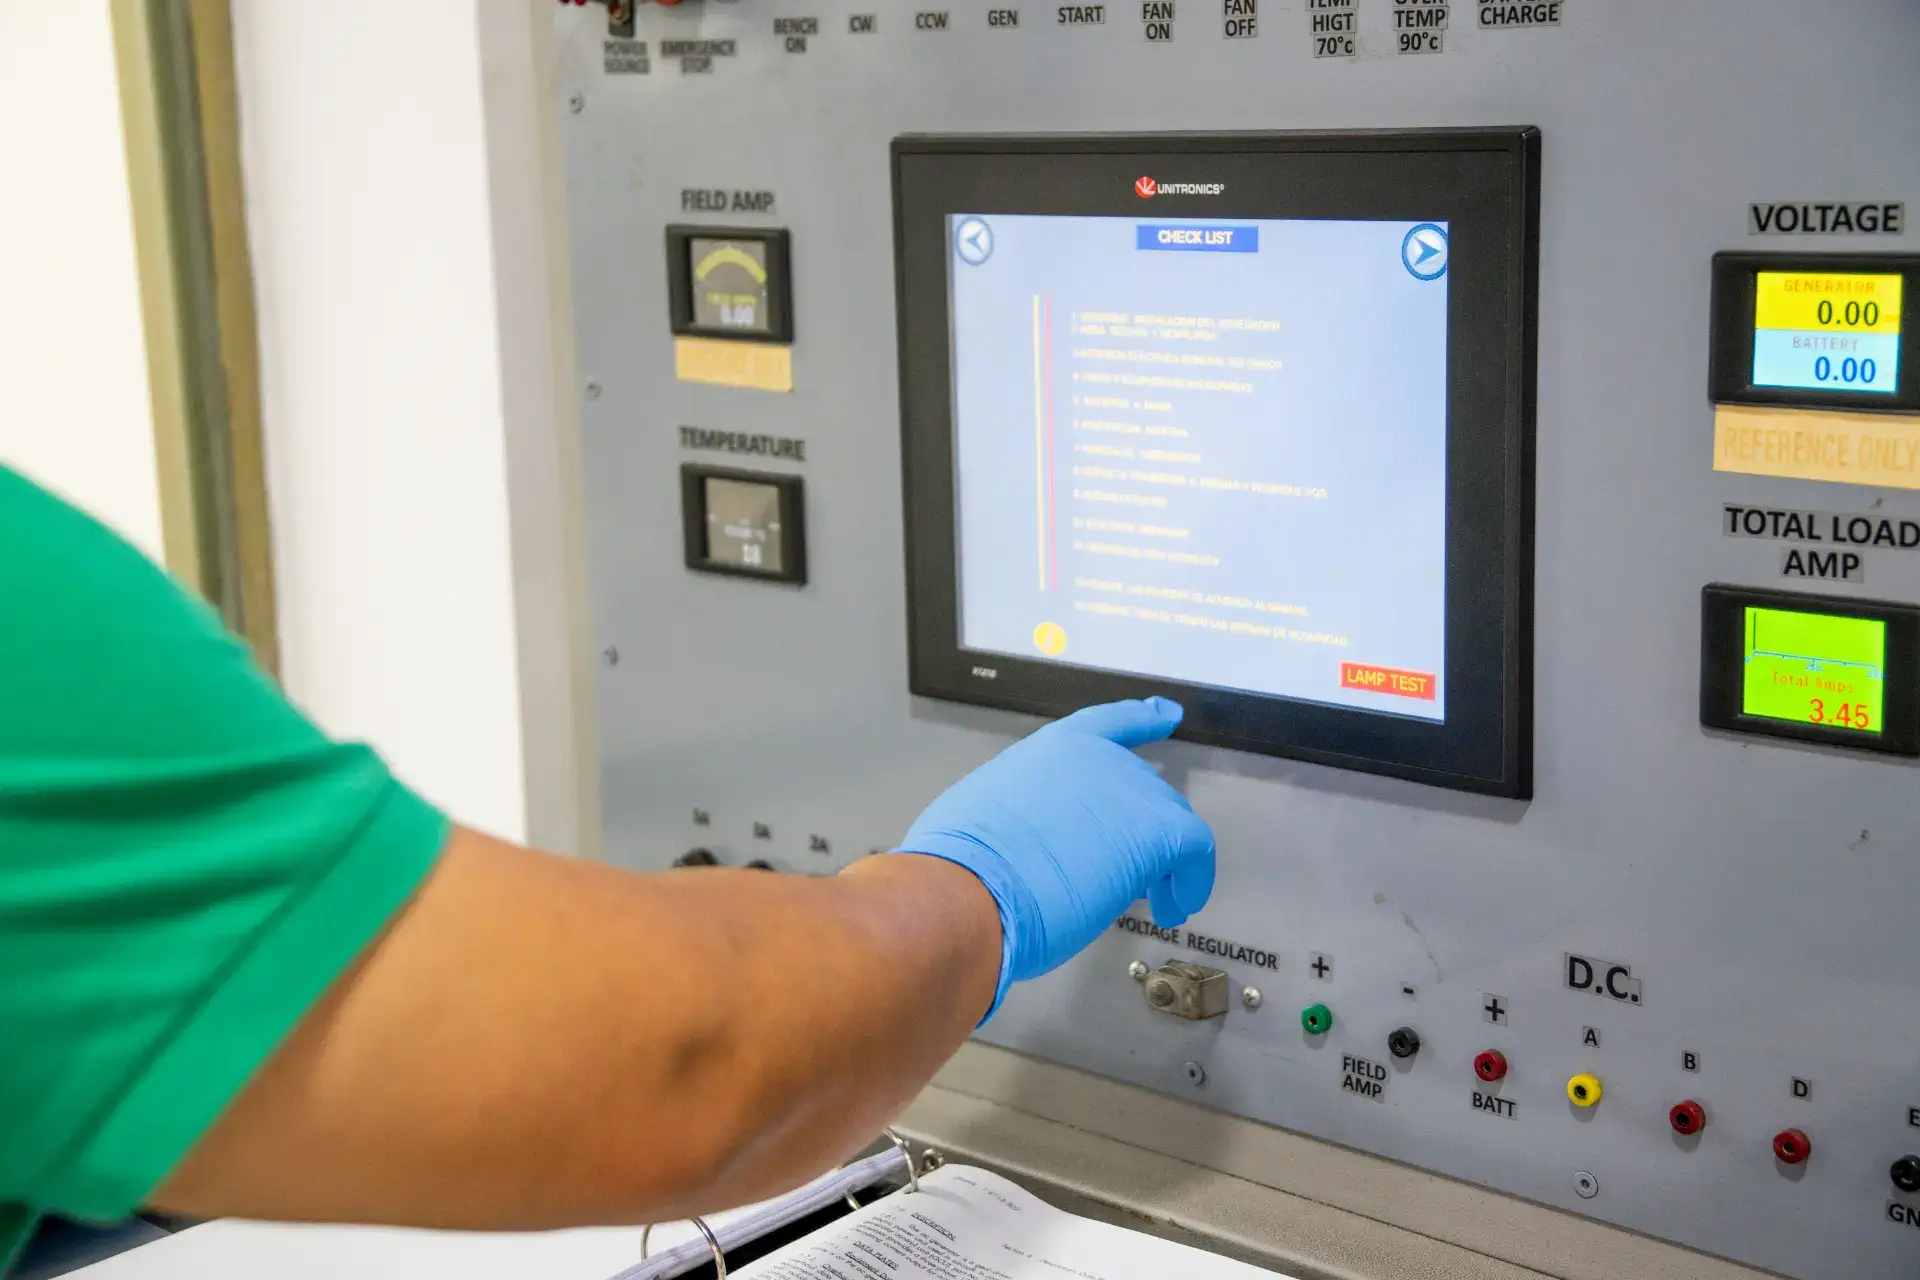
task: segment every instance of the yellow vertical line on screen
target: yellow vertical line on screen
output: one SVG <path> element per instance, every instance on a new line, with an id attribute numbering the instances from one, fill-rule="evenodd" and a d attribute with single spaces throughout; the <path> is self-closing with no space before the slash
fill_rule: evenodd
<path id="1" fill-rule="evenodd" d="M 1036 453 L 1036 522 L 1038 553 L 1038 588 L 1044 592 L 1048 589 L 1046 536 L 1047 528 L 1046 491 L 1045 417 L 1042 359 L 1042 306 L 1040 294 L 1033 297 L 1033 364 Z"/>

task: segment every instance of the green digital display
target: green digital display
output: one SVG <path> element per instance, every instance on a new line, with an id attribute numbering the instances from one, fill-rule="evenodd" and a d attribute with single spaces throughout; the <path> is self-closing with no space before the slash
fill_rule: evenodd
<path id="1" fill-rule="evenodd" d="M 1745 715 L 1830 727 L 1873 735 L 1882 733 L 1888 624 L 1876 619 L 1748 606 L 1745 610 L 1742 710 Z"/>

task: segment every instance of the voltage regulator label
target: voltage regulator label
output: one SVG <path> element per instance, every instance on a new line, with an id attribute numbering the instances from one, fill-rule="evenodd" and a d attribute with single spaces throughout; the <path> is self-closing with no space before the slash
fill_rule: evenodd
<path id="1" fill-rule="evenodd" d="M 1131 916 L 1122 916 L 1116 922 L 1116 930 L 1135 934 L 1222 960 L 1247 963 L 1270 971 L 1278 971 L 1277 955 L 1273 951 L 1177 928 L 1165 929 L 1155 926 L 1151 921 Z"/>
<path id="2" fill-rule="evenodd" d="M 1568 989 L 1580 992 L 1592 992 L 1624 1004 L 1639 1005 L 1642 999 L 1642 984 L 1632 973 L 1629 965 L 1565 953 L 1565 982 Z"/>

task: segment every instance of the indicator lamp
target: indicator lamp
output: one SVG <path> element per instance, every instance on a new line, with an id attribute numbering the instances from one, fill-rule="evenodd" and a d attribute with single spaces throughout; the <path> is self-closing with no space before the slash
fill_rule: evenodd
<path id="1" fill-rule="evenodd" d="M 1589 1073 L 1580 1073 L 1570 1078 L 1567 1084 L 1567 1095 L 1573 1103 L 1582 1108 L 1591 1107 L 1599 1102 L 1603 1093 L 1602 1083 L 1597 1077 Z"/>
<path id="2" fill-rule="evenodd" d="M 1776 1156 L 1783 1164 L 1796 1165 L 1803 1163 L 1809 1158 L 1811 1151 L 1811 1142 L 1803 1130 L 1789 1128 L 1780 1132 L 1773 1138 L 1773 1149 Z"/>
<path id="3" fill-rule="evenodd" d="M 1508 1062 L 1504 1054 L 1498 1050 L 1486 1050 L 1477 1055 L 1473 1063 L 1476 1076 L 1483 1081 L 1491 1083 L 1504 1079 L 1508 1072 Z"/>
<path id="4" fill-rule="evenodd" d="M 1686 1100 L 1672 1107 L 1669 1114 L 1670 1127 L 1677 1133 L 1686 1136 L 1698 1134 L 1706 1127 L 1707 1119 L 1704 1109 L 1696 1100 Z"/>
<path id="5" fill-rule="evenodd" d="M 1893 1163 L 1890 1172 L 1893 1183 L 1900 1191 L 1909 1193 L 1920 1192 L 1920 1156 L 1908 1155 Z"/>
<path id="6" fill-rule="evenodd" d="M 1410 1059 L 1417 1055 L 1421 1047 L 1421 1038 L 1413 1028 L 1403 1026 L 1391 1032 L 1388 1038 L 1388 1048 L 1393 1057 L 1404 1060 Z"/>
<path id="7" fill-rule="evenodd" d="M 1306 1032 L 1311 1035 L 1321 1035 L 1329 1030 L 1333 1021 L 1333 1016 L 1329 1008 L 1324 1004 L 1313 1004 L 1301 1012 L 1301 1023 Z"/>

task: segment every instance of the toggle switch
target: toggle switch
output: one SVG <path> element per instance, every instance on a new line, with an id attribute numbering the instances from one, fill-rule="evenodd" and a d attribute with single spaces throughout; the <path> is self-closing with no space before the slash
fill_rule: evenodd
<path id="1" fill-rule="evenodd" d="M 1157 1011 L 1188 1020 L 1198 1021 L 1223 1016 L 1228 1009 L 1228 980 L 1224 971 L 1182 961 L 1170 961 L 1145 976 L 1143 990 L 1148 1006 Z"/>

